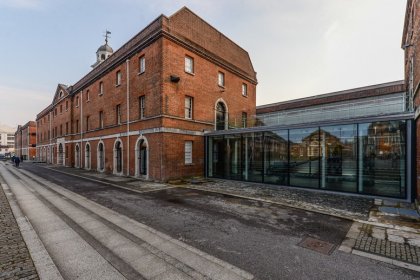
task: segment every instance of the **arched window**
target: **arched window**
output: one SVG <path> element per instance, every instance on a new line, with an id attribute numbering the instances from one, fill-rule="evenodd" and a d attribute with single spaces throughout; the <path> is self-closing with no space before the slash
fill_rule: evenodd
<path id="1" fill-rule="evenodd" d="M 88 142 L 85 147 L 85 169 L 90 169 L 91 162 L 90 157 L 91 159 L 90 154 L 90 145 Z"/>
<path id="2" fill-rule="evenodd" d="M 121 174 L 122 172 L 122 166 L 123 162 L 122 155 L 122 144 L 120 140 L 118 140 L 115 142 L 114 149 L 114 174 Z"/>
<path id="3" fill-rule="evenodd" d="M 75 148 L 75 167 L 78 168 L 80 167 L 80 150 L 79 145 L 76 145 Z"/>
<path id="4" fill-rule="evenodd" d="M 222 102 L 218 102 L 216 106 L 216 130 L 223 130 L 227 128 L 226 123 L 227 116 L 226 107 L 224 103 Z"/>
<path id="5" fill-rule="evenodd" d="M 98 168 L 97 166 L 98 171 L 104 171 L 105 158 L 104 151 L 104 144 L 101 142 L 99 142 L 97 152 L 97 162 Z"/>

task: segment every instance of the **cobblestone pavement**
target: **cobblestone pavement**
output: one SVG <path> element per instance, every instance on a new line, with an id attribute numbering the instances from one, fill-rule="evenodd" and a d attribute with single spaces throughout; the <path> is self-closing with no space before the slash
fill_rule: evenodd
<path id="1" fill-rule="evenodd" d="M 361 227 L 353 249 L 354 249 L 382 256 L 417 265 L 420 265 L 420 247 L 409 244 L 410 238 L 404 238 L 398 239 L 391 237 L 395 235 L 387 233 L 391 229 L 382 228 L 367 224 L 363 224 Z"/>
<path id="2" fill-rule="evenodd" d="M 0 279 L 23 279 L 27 280 L 32 279 L 39 279 L 38 275 L 26 245 L 23 239 L 3 189 L 0 186 Z"/>
<path id="3" fill-rule="evenodd" d="M 264 184 L 225 180 L 210 179 L 199 183 L 192 181 L 192 187 L 204 190 L 221 192 L 236 195 L 267 200 L 289 206 L 322 213 L 351 219 L 364 220 L 368 220 L 369 216 L 369 211 L 373 204 L 373 200 L 367 198 L 334 193 L 322 192 L 317 192 L 307 189 L 300 189 L 282 186 L 275 186 Z"/>

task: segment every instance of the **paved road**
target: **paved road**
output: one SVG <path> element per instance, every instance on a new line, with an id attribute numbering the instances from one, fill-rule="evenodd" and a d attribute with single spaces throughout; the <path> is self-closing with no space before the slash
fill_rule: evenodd
<path id="1" fill-rule="evenodd" d="M 141 194 L 64 174 L 33 164 L 23 164 L 22 169 L 36 174 L 54 183 L 97 203 L 173 237 L 252 274 L 261 279 L 420 279 L 420 274 L 385 264 L 335 250 L 330 256 L 298 246 L 302 239 L 309 236 L 336 245 L 340 244 L 351 225 L 350 221 L 315 213 L 227 196 L 178 188 L 174 188 Z"/>

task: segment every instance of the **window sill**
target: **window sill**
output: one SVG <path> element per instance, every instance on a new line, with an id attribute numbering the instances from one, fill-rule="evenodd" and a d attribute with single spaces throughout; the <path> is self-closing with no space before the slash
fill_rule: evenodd
<path id="1" fill-rule="evenodd" d="M 246 95 L 242 94 L 242 97 L 248 98 L 248 95 Z"/>
<path id="2" fill-rule="evenodd" d="M 195 74 L 196 73 L 192 72 L 185 71 L 186 74 L 193 76 L 195 76 Z"/>
<path id="3" fill-rule="evenodd" d="M 103 96 L 103 93 L 99 93 L 98 96 Z"/>
<path id="4" fill-rule="evenodd" d="M 138 75 L 139 76 L 145 73 L 145 71 L 141 72 L 138 72 L 137 76 Z"/>
<path id="5" fill-rule="evenodd" d="M 121 86 L 121 84 L 116 84 L 115 87 L 117 87 Z"/>
<path id="6" fill-rule="evenodd" d="M 218 84 L 218 87 L 224 90 L 226 89 L 225 86 L 221 85 Z"/>

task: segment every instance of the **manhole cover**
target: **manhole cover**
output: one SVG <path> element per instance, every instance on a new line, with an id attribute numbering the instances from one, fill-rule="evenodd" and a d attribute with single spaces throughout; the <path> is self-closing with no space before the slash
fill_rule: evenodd
<path id="1" fill-rule="evenodd" d="M 305 237 L 298 245 L 302 247 L 327 255 L 329 255 L 334 251 L 335 245 L 328 242 L 313 238 L 309 237 Z"/>

